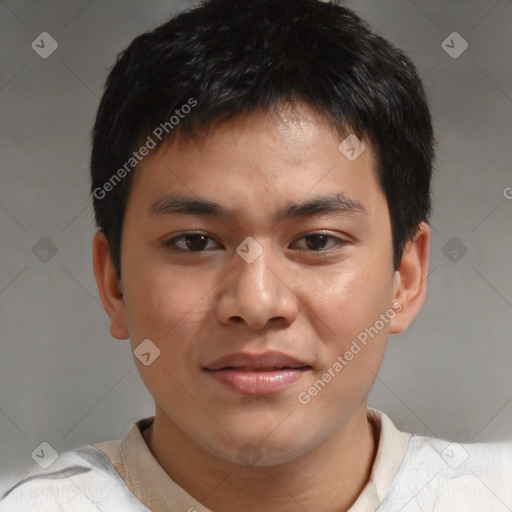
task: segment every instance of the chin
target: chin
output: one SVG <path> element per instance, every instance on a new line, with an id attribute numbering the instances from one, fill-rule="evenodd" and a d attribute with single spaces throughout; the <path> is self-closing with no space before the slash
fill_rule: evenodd
<path id="1" fill-rule="evenodd" d="M 273 426 L 269 428 L 268 423 L 259 427 L 253 422 L 245 422 L 245 426 L 239 424 L 236 430 L 230 429 L 234 436 L 226 438 L 214 447 L 215 455 L 233 463 L 246 467 L 265 468 L 285 464 L 297 459 L 322 442 L 308 437 L 307 433 L 304 429 L 304 422 L 301 427 L 296 425 L 285 425 L 286 421 L 278 427 L 279 422 L 275 422 Z"/>

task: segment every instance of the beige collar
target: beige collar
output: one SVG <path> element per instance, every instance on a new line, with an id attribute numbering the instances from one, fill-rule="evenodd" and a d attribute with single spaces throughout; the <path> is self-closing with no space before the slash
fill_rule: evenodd
<path id="1" fill-rule="evenodd" d="M 132 492 L 142 503 L 155 512 L 181 512 L 186 511 L 211 512 L 192 497 L 169 477 L 153 456 L 144 439 L 142 432 L 152 424 L 154 417 L 148 417 L 134 423 L 123 440 L 98 443 L 93 445 L 107 455 Z M 400 432 L 394 425 L 387 415 L 375 409 L 368 408 L 368 416 L 379 434 L 379 443 L 375 461 L 369 482 L 348 512 L 368 512 L 377 509 L 382 502 L 403 461 L 411 434 Z"/>

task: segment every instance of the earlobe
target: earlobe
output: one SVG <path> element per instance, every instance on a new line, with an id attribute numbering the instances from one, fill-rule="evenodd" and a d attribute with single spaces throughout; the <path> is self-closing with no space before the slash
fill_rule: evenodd
<path id="1" fill-rule="evenodd" d="M 110 331 L 113 337 L 120 340 L 129 338 L 126 322 L 124 298 L 121 284 L 117 277 L 109 252 L 109 244 L 104 232 L 98 231 L 95 235 L 93 241 L 93 263 L 94 273 L 102 304 L 111 322 Z"/>
<path id="2" fill-rule="evenodd" d="M 400 310 L 391 322 L 389 333 L 396 334 L 405 330 L 410 324 L 421 308 L 423 304 L 426 294 L 430 249 L 430 228 L 425 222 L 421 222 L 412 240 L 407 243 L 404 249 L 399 269 L 395 271 L 393 297 L 393 304 L 397 303 L 400 304 Z"/>

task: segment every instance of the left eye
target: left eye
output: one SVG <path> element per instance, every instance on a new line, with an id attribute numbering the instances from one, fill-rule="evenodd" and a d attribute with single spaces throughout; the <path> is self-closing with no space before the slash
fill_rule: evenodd
<path id="1" fill-rule="evenodd" d="M 299 240 L 306 240 L 306 248 L 313 251 L 319 252 L 323 250 L 329 249 L 343 242 L 340 239 L 326 234 L 316 233 L 318 234 L 311 234 L 303 236 Z M 334 242 L 330 247 L 326 247 L 330 241 Z"/>

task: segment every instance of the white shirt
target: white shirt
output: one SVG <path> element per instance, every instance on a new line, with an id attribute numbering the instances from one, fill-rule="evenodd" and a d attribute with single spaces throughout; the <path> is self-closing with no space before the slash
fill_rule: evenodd
<path id="1" fill-rule="evenodd" d="M 400 432 L 386 415 L 374 409 L 368 409 L 368 415 L 379 434 L 379 442 L 375 461 L 369 482 L 348 512 L 499 512 L 512 511 L 512 443 L 476 444 L 461 444 Z M 32 470 L 25 479 L 5 491 L 0 483 L 0 512 L 55 512 L 60 511 L 93 512 L 212 512 L 198 502 L 168 476 L 150 452 L 141 432 L 151 424 L 154 416 L 133 424 L 124 439 L 86 446 L 60 454 L 57 460 L 46 470 Z"/>

